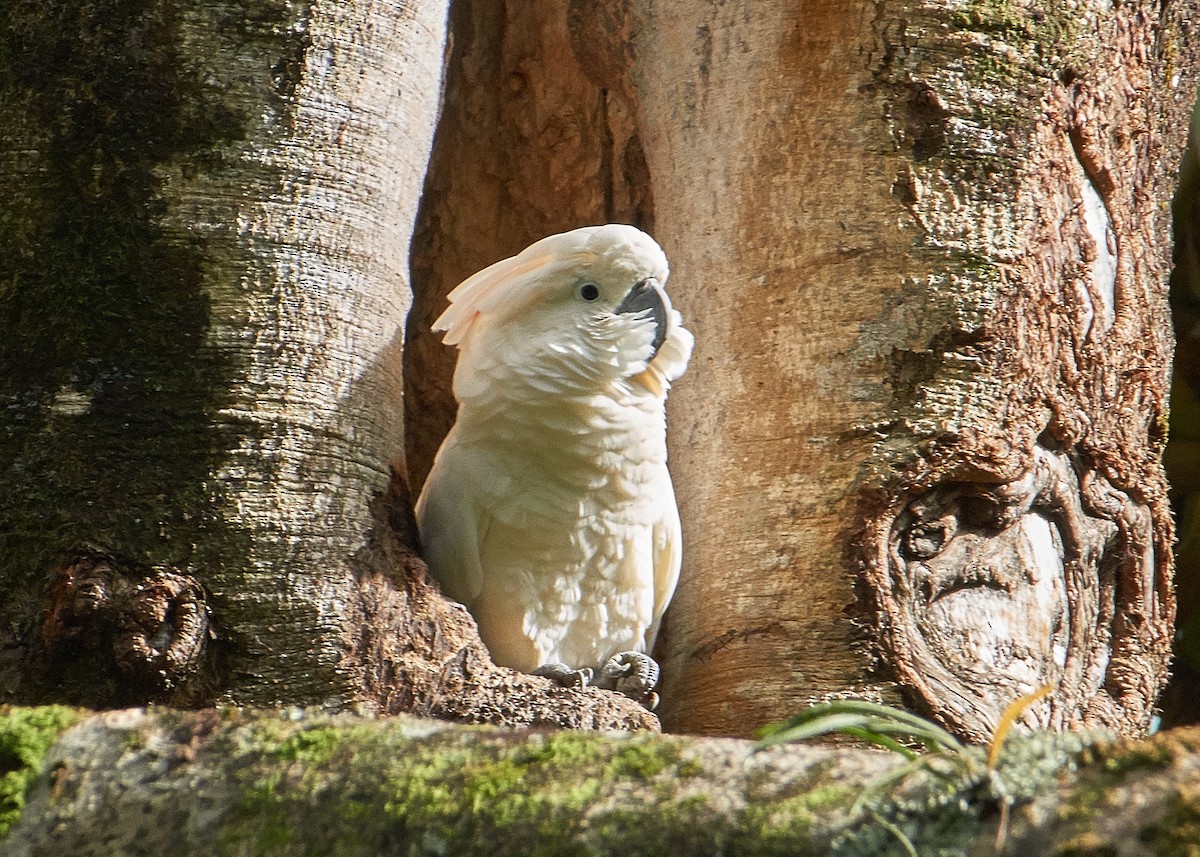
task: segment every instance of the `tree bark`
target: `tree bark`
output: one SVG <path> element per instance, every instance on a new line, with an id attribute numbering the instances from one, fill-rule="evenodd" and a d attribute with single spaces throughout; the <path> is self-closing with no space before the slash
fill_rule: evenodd
<path id="1" fill-rule="evenodd" d="M 1181 6 L 1085 4 L 808 3 L 804 7 L 638 3 L 633 70 L 660 238 L 672 260 L 674 292 L 698 336 L 694 367 L 671 401 L 672 452 L 685 530 L 685 570 L 665 629 L 664 725 L 723 735 L 782 718 L 810 699 L 850 692 L 887 692 L 889 682 L 960 735 L 988 736 L 1008 702 L 1048 682 L 1055 692 L 1026 719 L 1056 729 L 1100 724 L 1133 735 L 1146 728 L 1166 675 L 1172 629 L 1171 526 L 1161 466 L 1171 335 L 1165 306 L 1170 195 L 1195 87 L 1197 62 Z"/>
<path id="2" fill-rule="evenodd" d="M 447 384 L 454 355 L 434 343 L 427 329 L 456 281 L 544 233 L 611 218 L 651 227 L 672 261 L 672 294 L 698 338 L 696 357 L 668 407 L 672 462 L 685 530 L 685 569 L 661 639 L 663 719 L 669 729 L 733 735 L 786 716 L 808 701 L 846 694 L 902 696 L 963 735 L 988 736 L 1008 702 L 1049 682 L 1056 692 L 1025 719 L 1055 728 L 1100 724 L 1134 735 L 1146 728 L 1166 675 L 1172 620 L 1170 521 L 1160 463 L 1171 337 L 1165 309 L 1166 210 L 1196 79 L 1197 59 L 1179 8 L 1140 4 L 1027 7 L 1019 4 L 807 3 L 803 8 L 617 1 L 572 3 L 566 17 L 542 3 L 458 7 L 447 101 L 415 244 L 415 299 L 407 370 L 410 468 L 418 483 L 454 413 Z"/>
<path id="3" fill-rule="evenodd" d="M 398 332 L 406 310 L 404 254 L 437 104 L 433 87 L 401 85 L 439 70 L 441 14 L 431 5 L 421 15 L 385 4 L 260 4 L 244 13 L 218 5 L 114 1 L 102 4 L 16 4 L 5 60 L 6 169 L 0 182 L 12 204 L 5 264 L 3 383 L 11 407 L 5 412 L 4 584 L 7 614 L 27 698 L 50 695 L 102 704 L 92 670 L 108 671 L 109 649 L 89 645 L 96 624 L 128 626 L 140 608 L 156 615 L 142 635 L 169 634 L 172 612 L 185 608 L 217 624 L 165 642 L 120 674 L 173 692 L 200 659 L 239 701 L 340 698 L 352 693 L 353 680 L 339 670 L 344 648 L 338 613 L 351 584 L 346 560 L 363 544 L 370 496 L 387 486 L 388 464 L 402 453 Z M 182 575 L 204 587 L 148 601 L 136 589 Z M 53 668 L 39 676 L 36 656 L 50 659 Z M 117 663 L 131 658 L 117 642 Z"/>
<path id="4" fill-rule="evenodd" d="M 922 771 L 888 782 L 905 760 L 896 755 L 846 747 L 783 746 L 756 753 L 750 742 L 725 739 L 528 732 L 458 727 L 406 717 L 379 720 L 316 716 L 296 710 L 281 716 L 229 711 L 180 712 L 129 710 L 93 716 L 58 734 L 74 715 L 46 710 L 7 710 L 0 718 L 6 770 L 28 788 L 0 793 L 0 848 L 13 857 L 176 854 L 355 855 L 696 854 L 861 855 L 919 854 L 1186 854 L 1196 846 L 1198 734 L 1192 730 L 1127 744 L 1044 734 L 1010 739 L 991 769 L 975 751 L 971 769 L 947 768 L 945 779 Z"/>
<path id="5" fill-rule="evenodd" d="M 101 3 L 10 3 L 0 77 L 0 115 L 4 116 L 0 233 L 8 250 L 0 264 L 0 397 L 0 591 L 5 592 L 0 625 L 0 686 L 9 700 L 63 700 L 99 707 L 157 700 L 178 704 L 365 703 L 373 707 L 501 722 L 654 729 L 656 720 L 631 702 L 598 692 L 571 692 L 492 666 L 467 615 L 440 597 L 414 553 L 416 538 L 403 476 L 402 328 L 408 306 L 407 251 L 439 104 L 446 8 L 439 3 L 355 2 L 201 4 L 156 0 L 107 0 Z"/>

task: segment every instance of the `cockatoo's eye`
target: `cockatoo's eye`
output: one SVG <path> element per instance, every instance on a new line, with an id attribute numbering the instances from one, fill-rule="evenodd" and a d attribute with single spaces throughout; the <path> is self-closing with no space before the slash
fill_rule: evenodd
<path id="1" fill-rule="evenodd" d="M 587 301 L 594 301 L 600 296 L 600 291 L 597 285 L 589 282 L 582 285 L 579 290 L 579 293 L 582 298 Z"/>

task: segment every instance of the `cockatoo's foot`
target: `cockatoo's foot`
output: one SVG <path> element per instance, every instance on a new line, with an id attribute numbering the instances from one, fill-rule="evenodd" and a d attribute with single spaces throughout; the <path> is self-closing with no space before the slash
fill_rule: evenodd
<path id="1" fill-rule="evenodd" d="M 617 691 L 639 702 L 652 712 L 657 706 L 660 698 L 653 691 L 659 681 L 660 669 L 657 663 L 646 654 L 633 651 L 625 651 L 612 656 L 602 668 L 593 686 Z"/>
<path id="2" fill-rule="evenodd" d="M 593 674 L 592 669 L 586 667 L 579 669 L 574 669 L 564 663 L 550 663 L 541 666 L 535 670 L 533 674 L 551 679 L 563 687 L 585 687 L 592 684 Z"/>

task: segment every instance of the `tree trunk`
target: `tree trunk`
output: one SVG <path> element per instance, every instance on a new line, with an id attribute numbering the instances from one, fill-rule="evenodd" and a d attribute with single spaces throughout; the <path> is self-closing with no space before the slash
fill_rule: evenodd
<path id="1" fill-rule="evenodd" d="M 0 791 L 0 848 L 11 857 L 142 855 L 464 855 L 586 854 L 591 855 L 829 855 L 833 857 L 918 854 L 1194 854 L 1199 808 L 1195 791 L 1198 735 L 1194 730 L 1127 745 L 1045 734 L 1009 739 L 993 768 L 986 768 L 981 751 L 944 769 L 945 779 L 921 769 L 897 780 L 898 755 L 845 747 L 783 746 L 756 753 L 751 742 L 650 735 L 628 736 L 471 729 L 409 718 L 374 720 L 296 715 L 288 718 L 233 712 L 116 711 L 90 718 L 57 735 L 69 712 L 11 710 L 0 716 L 0 746 L 13 755 Z"/>
<path id="2" fill-rule="evenodd" d="M 465 612 L 441 598 L 413 554 L 415 535 L 403 473 L 402 328 L 408 306 L 407 252 L 439 103 L 446 9 L 441 3 L 357 2 L 202 4 L 157 0 L 108 0 L 102 3 L 10 3 L 0 98 L 4 127 L 0 193 L 6 201 L 0 281 L 0 382 L 5 408 L 0 413 L 0 591 L 4 591 L 0 685 L 9 698 L 64 700 L 98 706 L 158 700 L 180 704 L 367 703 L 377 708 L 508 722 L 635 728 L 657 725 L 638 705 L 598 692 L 571 692 L 492 666 Z"/>
<path id="3" fill-rule="evenodd" d="M 416 244 L 408 378 L 411 471 L 419 482 L 454 412 L 446 390 L 454 356 L 427 333 L 447 290 L 464 276 L 547 232 L 614 218 L 652 229 L 672 260 L 672 293 L 699 342 L 691 369 L 672 394 L 668 431 L 685 535 L 685 569 L 658 648 L 664 663 L 663 714 L 667 728 L 731 735 L 786 716 L 808 701 L 845 693 L 903 695 L 964 735 L 987 737 L 1008 702 L 1049 682 L 1056 690 L 1026 721 L 1060 728 L 1099 723 L 1134 735 L 1145 729 L 1165 677 L 1171 632 L 1170 525 L 1160 464 L 1170 340 L 1165 304 L 1169 197 L 1198 66 L 1178 9 L 1135 4 L 1029 8 L 1010 4 L 805 3 L 802 7 L 578 0 L 563 13 L 539 2 L 456 6 L 454 59 Z"/>
<path id="4" fill-rule="evenodd" d="M 420 20 L 384 4 L 260 4 L 244 17 L 218 5 L 110 1 L 100 5 L 23 3 L 10 23 L 4 108 L 8 142 L 2 186 L 10 205 L 5 266 L 3 380 L 11 407 L 5 412 L 4 581 L 9 622 L 23 630 L 15 644 L 35 698 L 66 680 L 65 696 L 97 703 L 88 656 L 89 625 L 126 589 L 193 577 L 204 591 L 183 587 L 144 609 L 195 614 L 189 633 L 142 657 L 116 644 L 123 671 L 173 689 L 206 647 L 238 700 L 343 698 L 354 679 L 338 670 L 344 651 L 338 611 L 348 592 L 347 559 L 363 544 L 371 495 L 383 491 L 403 441 L 396 370 L 406 301 L 404 252 L 437 104 L 432 86 L 403 86 L 439 70 L 441 14 L 431 5 Z M 65 676 L 31 671 L 38 641 Z"/>
<path id="5" fill-rule="evenodd" d="M 638 19 L 634 71 L 659 235 L 673 263 L 674 294 L 698 336 L 692 371 L 673 398 L 672 449 L 685 529 L 685 570 L 665 631 L 664 725 L 725 735 L 783 717 L 810 699 L 897 684 L 910 700 L 962 734 L 986 738 L 1009 701 L 1048 682 L 1055 692 L 1026 719 L 1053 728 L 1103 725 L 1134 735 L 1146 728 L 1166 675 L 1171 635 L 1171 526 L 1161 466 L 1171 338 L 1166 306 L 1170 198 L 1198 66 L 1179 8 L 1137 3 L 1055 5 L 807 2 L 803 8 L 645 2 Z"/>

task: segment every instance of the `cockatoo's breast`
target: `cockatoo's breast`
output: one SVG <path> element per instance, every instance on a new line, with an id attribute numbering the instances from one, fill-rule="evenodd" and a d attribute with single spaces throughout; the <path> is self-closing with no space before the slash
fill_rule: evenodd
<path id="1" fill-rule="evenodd" d="M 534 407 L 530 401 L 509 409 L 494 401 L 487 419 L 460 419 L 459 425 L 486 426 L 485 437 L 455 439 L 464 447 L 475 446 L 479 457 L 478 487 L 490 521 L 480 544 L 480 564 L 487 569 L 477 606 L 472 606 L 486 643 L 498 662 L 529 671 L 547 662 L 595 666 L 620 651 L 645 649 L 647 632 L 655 620 L 655 546 L 679 525 L 667 462 L 662 401 L 654 396 L 620 390 L 619 397 L 593 396 L 581 401 L 561 400 Z"/>

